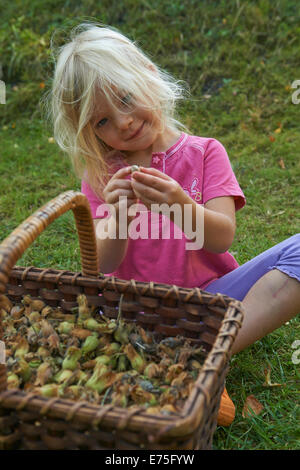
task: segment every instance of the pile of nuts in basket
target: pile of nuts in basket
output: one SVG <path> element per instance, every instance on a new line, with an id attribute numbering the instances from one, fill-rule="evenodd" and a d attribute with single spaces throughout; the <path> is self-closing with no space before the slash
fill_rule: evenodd
<path id="1" fill-rule="evenodd" d="M 74 400 L 84 400 L 96 404 L 111 404 L 122 407 L 141 406 L 149 413 L 171 414 L 180 412 L 187 398 L 203 364 L 205 356 L 203 348 L 190 345 L 189 341 L 182 337 L 168 337 L 158 341 L 151 332 L 147 332 L 138 324 L 123 322 L 120 304 L 117 319 L 110 319 L 89 305 L 86 296 L 82 294 L 77 297 L 78 308 L 73 309 L 73 313 L 64 313 L 61 309 L 48 306 L 42 300 L 34 299 L 29 295 L 24 295 L 20 304 L 14 305 L 6 295 L 0 295 L 0 315 L 6 351 L 7 381 L 8 389 L 15 388 L 36 393 L 46 397 L 59 397 Z"/>

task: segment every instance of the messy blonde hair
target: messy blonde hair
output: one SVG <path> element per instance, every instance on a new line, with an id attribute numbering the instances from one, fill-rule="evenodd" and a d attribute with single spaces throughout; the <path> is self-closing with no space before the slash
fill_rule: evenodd
<path id="1" fill-rule="evenodd" d="M 101 91 L 112 104 L 120 97 L 118 92 L 123 92 L 132 96 L 131 103 L 137 102 L 145 108 L 152 111 L 154 116 L 159 118 L 161 125 L 160 133 L 167 127 L 173 129 L 184 129 L 184 127 L 174 116 L 176 101 L 183 97 L 183 86 L 166 72 L 160 69 L 131 41 L 115 29 L 101 25 L 83 23 L 71 31 L 71 41 L 59 48 L 51 95 L 51 112 L 54 125 L 54 137 L 61 149 L 69 154 L 75 172 L 80 178 L 85 177 L 96 194 L 100 196 L 108 175 L 108 165 L 105 158 L 110 149 L 96 135 L 91 121 L 95 110 L 97 95 Z"/>

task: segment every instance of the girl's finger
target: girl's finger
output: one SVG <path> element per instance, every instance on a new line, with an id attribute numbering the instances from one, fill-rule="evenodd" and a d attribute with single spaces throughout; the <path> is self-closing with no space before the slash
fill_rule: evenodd
<path id="1" fill-rule="evenodd" d="M 134 180 L 135 181 L 149 187 L 154 188 L 162 192 L 166 191 L 170 182 L 172 179 L 168 177 L 168 179 L 164 178 L 164 179 L 159 176 L 156 176 L 140 172 L 135 172 L 132 174 L 132 178 L 131 180 L 133 185 Z"/>
<path id="2" fill-rule="evenodd" d="M 116 190 L 111 192 L 107 194 L 106 200 L 105 202 L 109 204 L 114 204 L 118 202 L 123 195 L 123 197 L 125 196 L 129 199 L 133 198 L 137 198 L 136 197 L 133 190 L 131 189 L 125 190 L 127 189 L 116 189 Z"/>
<path id="3" fill-rule="evenodd" d="M 159 170 L 156 169 L 152 167 L 139 167 L 139 171 L 142 173 L 151 175 L 159 177 L 166 180 L 171 180 L 172 178 L 167 175 Z M 135 173 L 136 172 L 132 173 L 135 174 Z"/>
<path id="4" fill-rule="evenodd" d="M 152 187 L 144 185 L 136 181 L 132 181 L 132 187 L 134 192 L 136 196 L 140 198 L 142 202 L 149 204 L 153 203 L 154 204 L 159 204 L 165 202 L 164 199 L 164 194 L 160 191 L 159 191 Z"/>
<path id="5" fill-rule="evenodd" d="M 131 187 L 131 180 L 123 179 L 111 179 L 107 185 L 106 184 L 106 189 L 105 187 L 106 192 L 110 192 L 114 190 L 119 188 L 122 189 L 130 189 Z"/>
<path id="6" fill-rule="evenodd" d="M 117 179 L 122 179 L 124 178 L 131 173 L 131 166 L 127 166 L 120 169 L 116 172 L 113 175 L 110 180 L 111 181 Z"/>

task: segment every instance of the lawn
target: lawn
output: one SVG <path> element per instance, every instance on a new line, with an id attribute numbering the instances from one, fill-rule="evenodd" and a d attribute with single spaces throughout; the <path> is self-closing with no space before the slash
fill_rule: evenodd
<path id="1" fill-rule="evenodd" d="M 50 50 L 50 40 L 53 35 L 56 44 L 61 44 L 70 28 L 83 20 L 94 20 L 114 26 L 133 39 L 162 67 L 189 85 L 190 97 L 178 108 L 179 115 L 193 134 L 217 138 L 226 148 L 238 180 L 246 196 L 247 204 L 237 215 L 237 230 L 235 240 L 230 250 L 241 264 L 274 245 L 300 231 L 299 217 L 300 185 L 300 160 L 299 105 L 293 103 L 293 82 L 300 78 L 300 10 L 297 0 L 220 1 L 178 0 L 104 0 L 100 2 L 86 0 L 83 5 L 76 0 L 2 0 L 0 32 L 0 76 L 6 85 L 6 105 L 0 105 L 0 167 L 1 181 L 0 204 L 1 240 L 28 216 L 51 198 L 69 189 L 80 190 L 80 181 L 75 177 L 67 156 L 60 151 L 53 140 L 51 124 L 47 119 L 41 103 L 50 86 L 53 67 Z M 237 406 L 236 419 L 230 428 L 218 428 L 214 437 L 213 449 L 299 449 L 299 365 L 292 362 L 293 342 L 300 339 L 300 320 L 294 319 L 281 328 L 233 358 L 227 380 L 228 391 Z M 54 222 L 25 253 L 17 264 L 27 266 L 50 267 L 80 271 L 79 247 L 72 213 L 67 213 Z M 243 403 L 248 395 L 254 395 L 264 407 L 258 417 L 242 418 Z M 264 387 L 265 370 L 271 367 L 271 380 L 282 385 L 277 387 Z"/>

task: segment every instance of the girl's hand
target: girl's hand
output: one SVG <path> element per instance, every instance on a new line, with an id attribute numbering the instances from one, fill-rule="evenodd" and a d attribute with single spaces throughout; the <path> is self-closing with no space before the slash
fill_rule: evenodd
<path id="1" fill-rule="evenodd" d="M 125 179 L 131 172 L 131 168 L 132 167 L 128 166 L 117 171 L 111 178 L 103 190 L 103 194 L 105 202 L 114 206 L 116 213 L 117 218 L 120 211 L 127 210 L 132 204 L 137 203 L 137 198 L 132 188 L 130 179 Z M 127 205 L 125 201 L 120 201 L 120 196 L 127 196 Z"/>
<path id="2" fill-rule="evenodd" d="M 133 190 L 137 198 L 151 211 L 151 204 L 161 204 L 165 203 L 170 206 L 175 203 L 181 203 L 186 195 L 179 183 L 169 176 L 156 169 L 140 167 L 139 171 L 135 171 L 132 175 L 131 182 Z"/>

